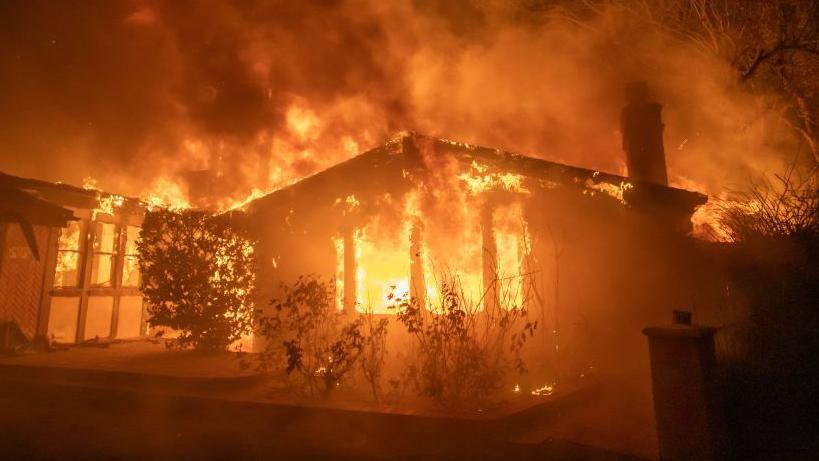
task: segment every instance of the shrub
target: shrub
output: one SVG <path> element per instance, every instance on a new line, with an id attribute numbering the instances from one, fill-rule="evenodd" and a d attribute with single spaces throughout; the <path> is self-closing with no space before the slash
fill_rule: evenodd
<path id="1" fill-rule="evenodd" d="M 762 178 L 753 185 L 749 191 L 737 194 L 735 199 L 724 202 L 719 209 L 719 221 L 733 242 L 743 242 L 774 238 L 815 239 L 819 234 L 819 191 L 816 172 L 805 178 L 796 178 L 792 169 L 781 175 L 773 176 L 778 183 L 773 183 L 766 178 Z"/>
<path id="2" fill-rule="evenodd" d="M 257 331 L 260 336 L 267 339 L 265 349 L 259 354 L 262 369 L 274 369 L 283 367 L 286 374 L 297 373 L 303 380 L 312 394 L 322 391 L 325 395 L 344 381 L 359 365 L 371 384 L 376 400 L 378 393 L 377 381 L 380 377 L 380 364 L 383 360 L 383 347 L 387 326 L 362 315 L 351 319 L 335 307 L 334 285 L 322 281 L 311 275 L 299 277 L 293 285 L 281 284 L 281 297 L 272 301 L 273 315 L 259 318 Z"/>
<path id="3" fill-rule="evenodd" d="M 386 318 L 376 319 L 372 311 L 370 310 L 358 316 L 361 320 L 364 331 L 364 350 L 360 359 L 360 366 L 363 377 L 369 386 L 373 397 L 376 402 L 380 402 L 381 398 L 381 384 L 383 376 L 383 368 L 385 363 L 387 351 L 386 340 L 389 322 Z"/>
<path id="4" fill-rule="evenodd" d="M 137 244 L 141 277 L 140 288 L 149 306 L 149 325 L 170 327 L 180 333 L 174 344 L 181 347 L 191 346 L 199 350 L 223 350 L 252 330 L 252 293 L 254 286 L 253 246 L 239 231 L 230 227 L 229 223 L 202 211 L 187 210 L 177 211 L 159 209 L 147 212 Z"/>
<path id="5" fill-rule="evenodd" d="M 721 358 L 724 381 L 724 403 L 729 437 L 737 459 L 757 454 L 759 449 L 770 450 L 772 446 L 801 446 L 809 436 L 801 429 L 810 426 L 819 410 L 814 391 L 819 383 L 819 372 L 811 364 L 819 352 L 819 304 L 819 199 L 815 175 L 799 181 L 789 172 L 776 178 L 779 184 L 762 180 L 735 201 L 726 203 L 721 210 L 721 224 L 733 241 L 725 258 L 728 285 L 747 299 L 748 317 L 738 326 L 737 335 L 742 341 L 742 354 Z"/>
<path id="6" fill-rule="evenodd" d="M 514 304 L 510 293 L 501 296 L 498 304 L 491 303 L 473 302 L 467 298 L 456 279 L 450 277 L 441 285 L 438 303 L 429 302 L 422 306 L 414 299 L 399 295 L 393 308 L 397 310 L 397 317 L 414 339 L 416 348 L 414 362 L 409 364 L 409 375 L 416 383 L 417 390 L 423 395 L 446 407 L 465 408 L 482 404 L 494 397 L 510 374 L 527 372 L 521 356 L 521 351 L 527 339 L 534 335 L 538 322 L 529 322 L 526 310 Z M 486 309 L 481 309 L 481 304 L 487 304 Z"/>

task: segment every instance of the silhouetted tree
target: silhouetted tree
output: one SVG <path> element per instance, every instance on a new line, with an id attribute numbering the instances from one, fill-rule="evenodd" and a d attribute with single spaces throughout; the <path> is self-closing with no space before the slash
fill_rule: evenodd
<path id="1" fill-rule="evenodd" d="M 738 82 L 743 84 L 750 93 L 769 95 L 774 93 L 779 98 L 767 98 L 769 106 L 764 109 L 773 111 L 802 138 L 815 163 L 819 163 L 819 50 L 819 2 L 812 0 L 745 1 L 740 0 L 522 0 L 523 9 L 532 14 L 562 19 L 587 28 L 594 19 L 611 10 L 630 18 L 641 27 L 652 28 L 667 37 L 678 40 L 681 45 L 693 47 L 701 52 L 715 56 L 735 71 Z M 632 46 L 625 40 L 624 47 Z"/>

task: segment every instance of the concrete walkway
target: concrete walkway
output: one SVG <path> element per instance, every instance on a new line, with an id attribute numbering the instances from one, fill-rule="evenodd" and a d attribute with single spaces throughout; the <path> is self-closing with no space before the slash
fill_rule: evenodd
<path id="1" fill-rule="evenodd" d="M 189 350 L 169 350 L 162 341 L 125 341 L 91 346 L 72 346 L 49 353 L 0 357 L 0 365 L 14 365 L 87 369 L 180 376 L 195 378 L 219 378 L 242 377 L 254 374 L 253 370 L 242 370 L 234 353 L 222 353 L 204 354 Z"/>

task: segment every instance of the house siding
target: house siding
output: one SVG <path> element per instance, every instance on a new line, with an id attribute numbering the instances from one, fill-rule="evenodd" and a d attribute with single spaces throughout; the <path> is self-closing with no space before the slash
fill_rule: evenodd
<path id="1" fill-rule="evenodd" d="M 25 237 L 19 225 L 15 223 L 8 223 L 6 229 L 5 236 L 2 247 L 3 254 L 0 275 L 0 319 L 15 321 L 23 333 L 31 339 L 36 336 L 43 283 L 43 277 L 47 259 L 46 254 L 49 241 L 49 228 L 45 226 L 34 226 L 34 232 L 40 256 L 40 260 L 35 259 L 28 247 Z"/>

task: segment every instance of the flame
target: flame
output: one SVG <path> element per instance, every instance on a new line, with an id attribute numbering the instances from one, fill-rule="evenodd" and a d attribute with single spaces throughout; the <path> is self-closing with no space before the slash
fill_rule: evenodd
<path id="1" fill-rule="evenodd" d="M 697 208 L 691 218 L 691 222 L 693 227 L 692 234 L 696 237 L 704 240 L 718 242 L 729 242 L 732 240 L 728 232 L 720 222 L 720 207 L 721 209 L 720 198 L 711 198 L 703 205 Z"/>
<path id="2" fill-rule="evenodd" d="M 342 236 L 336 236 L 333 240 L 336 252 L 336 265 L 335 282 L 336 304 L 338 310 L 342 311 L 344 308 L 344 240 Z"/>
<path id="3" fill-rule="evenodd" d="M 348 136 L 344 136 L 342 139 L 342 144 L 344 152 L 351 156 L 357 155 L 360 151 L 359 143 L 355 141 L 352 137 Z"/>
<path id="4" fill-rule="evenodd" d="M 397 218 L 379 214 L 355 231 L 353 244 L 356 252 L 356 302 L 358 309 L 370 309 L 376 313 L 389 313 L 395 298 L 423 294 L 428 308 L 434 309 L 438 301 L 441 277 L 456 284 L 455 289 L 462 293 L 466 301 L 475 309 L 483 309 L 482 301 L 491 287 L 494 295 L 502 297 L 504 307 L 521 307 L 523 302 L 523 261 L 531 251 L 531 241 L 527 237 L 521 204 L 516 202 L 496 207 L 491 216 L 492 231 L 481 231 L 482 191 L 506 190 L 519 193 L 524 191 L 519 174 L 489 173 L 487 167 L 474 162 L 470 174 L 460 176 L 455 182 L 444 187 L 453 186 L 450 194 L 442 198 L 440 188 L 421 187 L 406 194 L 399 204 L 387 204 L 384 208 L 397 207 Z M 335 237 L 336 255 L 337 304 L 343 304 L 344 265 L 343 260 L 344 245 L 342 237 Z M 361 205 L 355 195 L 336 199 L 336 205 L 344 207 L 343 214 L 351 213 Z M 485 287 L 485 258 L 490 248 L 495 252 L 491 256 L 493 284 Z M 441 200 L 445 208 L 430 208 L 430 200 Z M 420 269 L 412 269 L 413 260 L 422 265 Z M 490 245 L 482 240 L 489 237 L 495 240 Z M 415 281 L 413 276 L 421 276 L 423 280 Z M 401 225 L 389 225 L 396 220 Z"/>
<path id="5" fill-rule="evenodd" d="M 73 286 L 76 282 L 67 279 L 66 273 L 73 271 L 77 269 L 78 259 L 79 254 L 76 252 L 59 252 L 58 254 L 57 265 L 55 273 L 55 286 L 61 287 L 62 286 Z"/>
<path id="6" fill-rule="evenodd" d="M 103 214 L 111 216 L 115 215 L 115 210 L 123 205 L 125 200 L 123 196 L 114 194 L 106 195 L 98 195 L 98 206 L 92 212 L 92 220 L 95 220 L 99 214 Z"/>
<path id="7" fill-rule="evenodd" d="M 553 392 L 553 385 L 546 384 L 541 387 L 538 388 L 531 391 L 531 395 L 538 396 L 548 396 L 552 394 Z"/>
<path id="8" fill-rule="evenodd" d="M 748 214 L 754 214 L 760 210 L 760 204 L 754 200 L 742 201 L 730 197 L 726 191 L 716 195 L 709 196 L 707 202 L 696 209 L 691 217 L 692 229 L 692 236 L 699 239 L 714 242 L 730 242 L 734 239 L 721 220 L 722 212 L 728 208 L 740 210 Z M 687 177 L 678 175 L 673 178 L 671 185 L 678 188 L 705 193 L 707 187 Z"/>
<path id="9" fill-rule="evenodd" d="M 98 181 L 94 178 L 90 176 L 86 176 L 88 177 L 83 178 L 83 182 L 82 185 L 83 189 L 88 190 L 100 190 L 99 186 L 98 185 Z"/>
<path id="10" fill-rule="evenodd" d="M 159 178 L 152 184 L 147 193 L 143 195 L 142 199 L 147 209 L 152 210 L 156 208 L 166 208 L 172 210 L 181 210 L 190 208 L 190 204 L 187 198 L 187 194 L 179 184 L 166 178 Z"/>
<path id="11" fill-rule="evenodd" d="M 395 236 L 385 235 L 383 230 L 377 227 L 382 223 L 376 222 L 371 223 L 355 235 L 355 246 L 357 254 L 357 309 L 362 310 L 370 310 L 374 313 L 389 313 L 388 306 L 393 304 L 393 296 L 408 296 L 410 289 L 410 239 L 408 226 L 404 225 L 400 234 Z"/>
<path id="12" fill-rule="evenodd" d="M 273 191 L 269 190 L 267 191 L 257 188 L 253 188 L 250 194 L 246 197 L 233 203 L 226 206 L 224 211 L 240 210 L 244 210 L 246 205 L 255 200 L 266 195 Z"/>
<path id="13" fill-rule="evenodd" d="M 89 176 L 83 179 L 83 189 L 97 192 L 97 207 L 92 210 L 92 220 L 95 220 L 99 214 L 103 214 L 111 216 L 115 214 L 116 209 L 120 207 L 124 204 L 125 200 L 124 196 L 113 194 L 102 194 L 98 185 L 98 181 L 94 178 Z"/>
<path id="14" fill-rule="evenodd" d="M 302 141 L 313 141 L 318 137 L 321 125 L 319 119 L 313 111 L 306 107 L 294 104 L 290 106 L 286 113 L 286 121 L 288 129 Z"/>
<path id="15" fill-rule="evenodd" d="M 531 252 L 530 243 L 526 237 L 525 227 L 522 215 L 522 207 L 518 202 L 510 205 L 497 208 L 493 214 L 493 223 L 495 242 L 497 250 L 497 266 L 495 275 L 499 293 L 503 300 L 503 306 L 510 308 L 522 306 L 523 299 L 524 277 L 522 270 L 525 257 Z"/>
<path id="16" fill-rule="evenodd" d="M 342 215 L 346 216 L 351 214 L 360 208 L 360 202 L 355 195 L 349 195 L 343 199 L 338 197 L 334 203 L 334 205 L 338 207 L 342 207 Z"/>
<path id="17" fill-rule="evenodd" d="M 728 194 L 724 193 L 717 196 L 709 197 L 709 201 L 697 208 L 691 218 L 693 228 L 692 235 L 703 240 L 718 242 L 732 242 L 734 239 L 729 230 L 723 223 L 721 217 L 724 210 L 729 209 L 737 210 L 744 214 L 751 215 L 759 213 L 762 208 L 760 202 L 753 200 L 742 201 L 734 199 L 728 197 Z"/>
<path id="18" fill-rule="evenodd" d="M 80 238 L 80 228 L 78 223 L 72 222 L 65 228 L 61 229 L 58 241 L 58 248 L 55 275 L 54 285 L 59 287 L 62 286 L 72 286 L 76 284 L 76 280 L 79 260 Z M 69 280 L 68 275 L 74 273 L 74 280 Z"/>
<path id="19" fill-rule="evenodd" d="M 512 192 L 517 192 L 528 193 L 523 184 L 523 176 L 519 174 L 509 173 L 488 172 L 489 167 L 473 161 L 470 167 L 470 171 L 458 175 L 459 179 L 464 182 L 469 193 L 473 195 L 492 190 L 504 190 Z"/>
<path id="20" fill-rule="evenodd" d="M 585 184 L 586 189 L 583 193 L 593 195 L 597 192 L 601 192 L 607 194 L 624 205 L 627 203 L 624 197 L 624 192 L 633 188 L 634 187 L 632 183 L 626 181 L 622 181 L 617 185 L 605 182 L 594 183 L 592 179 L 588 179 Z M 592 177 L 597 177 L 599 173 L 595 172 Z"/>
<path id="21" fill-rule="evenodd" d="M 219 282 L 223 277 L 233 276 L 236 269 L 228 250 L 237 246 L 245 257 L 251 257 L 255 250 L 253 244 L 239 235 L 235 234 L 230 236 L 228 242 L 218 247 L 214 256 L 214 261 L 216 265 L 216 270 L 210 276 L 210 280 L 214 282 Z M 247 320 L 251 319 L 253 310 L 253 300 L 245 298 L 247 304 L 243 303 L 240 307 L 244 308 L 236 311 L 228 311 L 224 313 L 225 318 L 230 318 L 233 316 L 241 320 Z M 239 350 L 251 350 L 254 336 L 252 331 L 244 334 L 232 345 Z M 244 296 L 248 294 L 248 289 L 241 286 L 235 285 L 227 288 L 227 291 L 238 296 Z"/>

